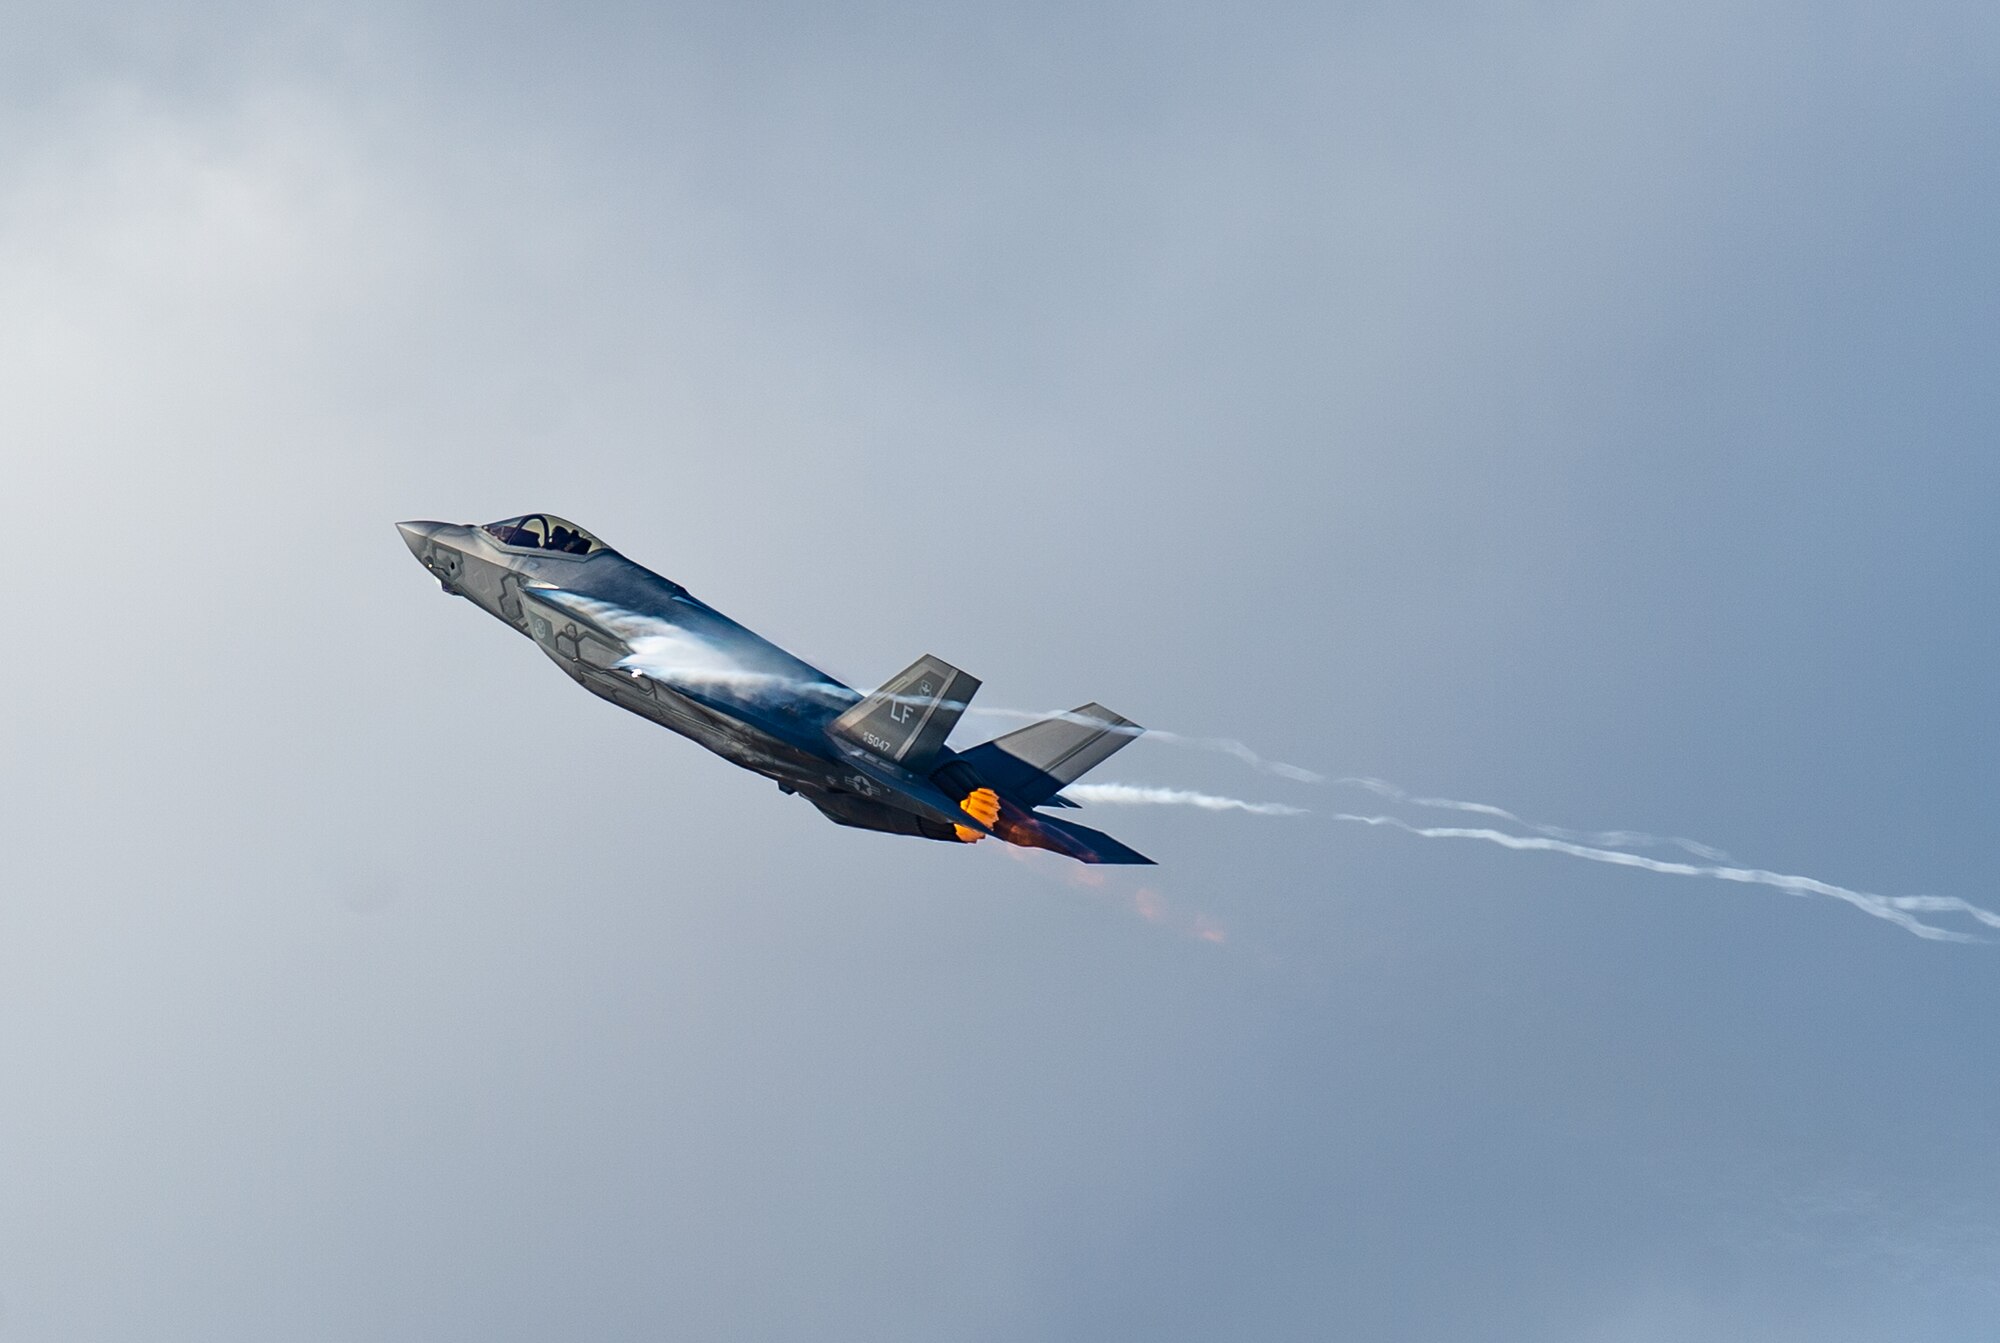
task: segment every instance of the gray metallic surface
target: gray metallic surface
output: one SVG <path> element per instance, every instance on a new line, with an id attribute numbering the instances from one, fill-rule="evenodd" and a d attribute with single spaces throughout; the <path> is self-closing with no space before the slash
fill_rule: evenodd
<path id="1" fill-rule="evenodd" d="M 705 605 L 679 585 L 631 561 L 582 530 L 552 515 L 535 514 L 481 527 L 422 520 L 396 524 L 408 548 L 448 594 L 462 597 L 532 640 L 565 674 L 595 695 L 690 739 L 810 802 L 838 824 L 940 840 L 976 839 L 983 834 L 1095 863 L 1149 863 L 1148 859 L 1098 831 L 1056 820 L 1033 810 L 1142 730 L 1096 704 L 960 754 L 943 743 L 980 682 L 929 654 L 866 697 Z M 982 788 L 998 795 L 999 818 L 985 822 L 961 805 Z"/>
<path id="2" fill-rule="evenodd" d="M 1138 736 L 1144 728 L 1094 702 L 1077 708 L 1065 717 L 1038 722 L 972 749 L 961 756 L 1002 792 L 1029 805 L 1044 805 L 1063 787 L 1077 780 Z"/>

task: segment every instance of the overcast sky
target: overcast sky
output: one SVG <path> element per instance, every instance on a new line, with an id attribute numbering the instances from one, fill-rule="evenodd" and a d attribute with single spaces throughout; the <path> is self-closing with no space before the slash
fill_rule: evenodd
<path id="1" fill-rule="evenodd" d="M 1741 863 L 1864 891 L 1996 906 L 1995 509 L 2000 502 L 2000 12 L 1987 3 L 880 6 L 140 6 L 27 3 L 0 41 L 0 493 L 16 576 L 0 710 L 0 1340 L 1551 1340 L 1985 1340 L 2000 1317 L 2000 946 L 1928 941 L 1838 900 L 1338 822 L 1343 811 L 1465 827 L 1488 821 L 1262 772 L 1220 750 L 1141 740 L 1101 777 L 1294 805 L 1301 817 L 1099 805 L 1081 814 L 1161 862 L 1094 881 L 1056 858 L 861 834 L 575 687 L 498 623 L 438 594 L 391 524 L 556 510 L 834 675 L 869 686 L 930 651 L 982 677 L 981 704 L 1040 710 L 1099 700 L 1150 726 L 1570 828 L 1693 837 Z"/>

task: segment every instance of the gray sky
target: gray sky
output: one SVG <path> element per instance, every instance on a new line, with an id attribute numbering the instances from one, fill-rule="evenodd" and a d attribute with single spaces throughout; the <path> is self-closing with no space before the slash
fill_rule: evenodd
<path id="1" fill-rule="evenodd" d="M 1990 5 L 1043 6 L 214 8 L 202 19 L 89 3 L 15 8 L 0 53 L 0 483 L 20 575 L 0 705 L 0 1340 L 801 1339 L 1957 1340 L 1989 1337 L 2000 1305 L 1999 947 L 1930 943 L 1834 901 L 1337 824 L 1369 794 L 1260 774 L 1223 754 L 1141 741 L 1104 778 L 1290 803 L 1301 818 L 1103 806 L 1087 815 L 1163 863 L 1089 884 L 1061 863 L 841 831 L 763 782 L 578 692 L 500 625 L 439 597 L 390 524 L 556 509 L 834 674 L 869 685 L 931 650 L 983 678 L 982 702 L 1040 710 L 1099 699 L 1149 725 L 1570 826 L 1694 836 L 1754 867 L 1995 907 L 1995 557 L 2000 23 Z"/>

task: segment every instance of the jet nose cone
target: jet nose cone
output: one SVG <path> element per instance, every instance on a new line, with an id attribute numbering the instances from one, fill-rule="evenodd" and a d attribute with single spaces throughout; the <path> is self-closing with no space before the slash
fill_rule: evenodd
<path id="1" fill-rule="evenodd" d="M 445 524 L 429 521 L 406 521 L 397 523 L 397 528 L 414 556 L 422 558 L 424 544 Z"/>

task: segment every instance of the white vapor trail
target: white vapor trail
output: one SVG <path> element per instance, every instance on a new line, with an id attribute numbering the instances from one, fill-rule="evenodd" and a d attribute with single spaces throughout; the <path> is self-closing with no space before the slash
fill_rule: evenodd
<path id="1" fill-rule="evenodd" d="M 1033 713 L 1011 709 L 957 705 L 972 715 L 1036 721 L 1055 719 L 1226 755 L 1264 773 L 1301 783 L 1356 787 L 1400 805 L 1481 816 L 1532 832 L 1526 835 L 1481 826 L 1420 826 L 1394 816 L 1333 813 L 1335 821 L 1399 830 L 1420 838 L 1476 840 L 1516 851 L 1537 851 L 1662 874 L 1764 886 L 1801 896 L 1816 895 L 1842 901 L 1924 939 L 1964 943 L 1990 940 L 1926 922 L 1918 914 L 1956 914 L 2000 930 L 2000 915 L 1953 896 L 1879 896 L 1806 877 L 1732 865 L 1725 852 L 1690 839 L 1627 830 L 1579 831 L 1533 822 L 1491 803 L 1415 795 L 1378 777 L 1346 776 L 1330 780 L 1314 771 L 1264 757 L 1236 739 L 1197 737 L 1133 726 L 1120 728 L 1074 712 Z M 842 685 L 743 666 L 731 652 L 676 623 L 559 589 L 539 589 L 536 595 L 593 620 L 627 643 L 630 653 L 617 664 L 621 669 L 673 685 L 754 699 L 801 696 L 820 700 L 830 708 L 845 708 L 863 697 Z M 1258 802 L 1182 789 L 1118 783 L 1071 784 L 1063 795 L 1082 804 L 1175 806 L 1273 816 L 1307 815 L 1305 808 L 1274 802 Z M 1704 861 L 1696 863 L 1643 856 L 1629 849 L 1674 846 Z"/>
<path id="2" fill-rule="evenodd" d="M 1146 734 L 1163 742 L 1216 752 L 1230 756 L 1260 771 L 1297 782 L 1318 784 L 1325 781 L 1324 776 L 1306 768 L 1261 756 L 1242 742 L 1234 739 L 1190 737 L 1167 731 L 1154 730 Z"/>
<path id="3" fill-rule="evenodd" d="M 1292 816 L 1307 814 L 1305 809 L 1279 803 L 1261 803 L 1187 790 L 1115 783 L 1069 785 L 1062 795 L 1078 802 L 1117 805 L 1166 805 L 1185 806 L 1214 811 L 1241 811 L 1259 815 Z"/>
<path id="4" fill-rule="evenodd" d="M 757 701 L 789 694 L 808 697 L 842 707 L 860 698 L 854 691 L 830 683 L 744 667 L 729 650 L 719 647 L 692 630 L 659 617 L 631 611 L 615 604 L 562 589 L 537 588 L 532 595 L 587 618 L 626 643 L 631 651 L 616 663 L 618 669 L 643 675 L 672 687 L 697 691 L 722 692 Z"/>
<path id="5" fill-rule="evenodd" d="M 1069 711 L 1030 711 L 994 706 L 969 706 L 964 709 L 968 717 L 988 717 L 1029 722 L 1054 719 L 1158 742 L 1228 755 L 1261 772 L 1297 782 L 1318 784 L 1326 781 L 1323 775 L 1300 766 L 1266 758 L 1237 739 L 1193 736 L 1135 725 L 1125 728 L 1108 726 L 1099 720 Z"/>
<path id="6" fill-rule="evenodd" d="M 1517 825 L 1546 837 L 1597 847 L 1622 848 L 1673 846 L 1712 862 L 1727 862 L 1730 856 L 1720 849 L 1683 837 L 1663 837 L 1633 830 L 1579 831 L 1529 821 L 1506 809 L 1490 804 L 1438 797 L 1417 797 L 1384 780 L 1365 776 L 1346 776 L 1332 781 L 1337 784 L 1362 788 L 1388 800 L 1425 808 L 1449 810 L 1490 817 Z"/>
<path id="7" fill-rule="evenodd" d="M 1926 896 L 1892 897 L 1858 891 L 1806 877 L 1759 869 L 1669 861 L 1542 836 L 1522 836 L 1488 828 L 1460 827 L 1420 827 L 1390 816 L 1337 813 L 1333 819 L 1375 827 L 1391 827 L 1422 838 L 1478 840 L 1510 849 L 1553 852 L 1590 861 L 1634 868 L 1664 874 L 1766 886 L 1798 895 L 1820 895 L 1840 900 L 1926 939 L 1964 943 L 1988 940 L 1932 925 L 1914 917 L 1914 913 L 1961 913 L 1988 927 L 2000 928 L 2000 915 L 1955 897 Z"/>

